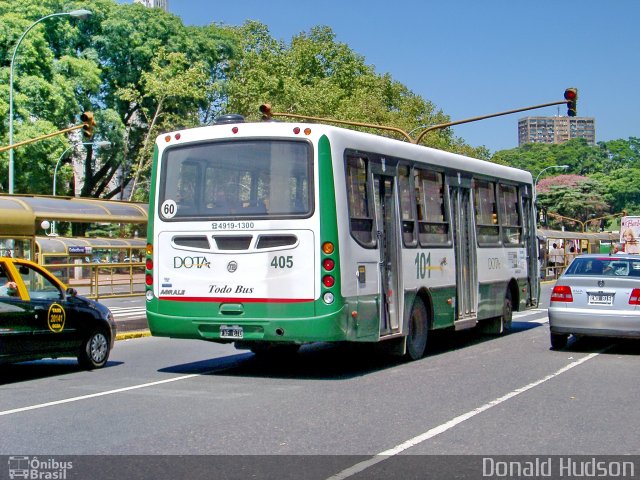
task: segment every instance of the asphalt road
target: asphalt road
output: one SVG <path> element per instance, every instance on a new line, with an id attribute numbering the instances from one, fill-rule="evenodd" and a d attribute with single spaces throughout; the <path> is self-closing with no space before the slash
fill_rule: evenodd
<path id="1" fill-rule="evenodd" d="M 145 301 L 144 296 L 139 296 L 100 299 L 100 302 L 110 308 L 115 317 L 119 334 L 128 334 L 132 332 L 137 332 L 147 327 L 145 312 Z M 542 286 L 541 291 L 540 304 L 543 309 L 549 304 L 550 293 L 554 282 L 545 282 Z"/>
<path id="2" fill-rule="evenodd" d="M 425 467 L 410 462 L 444 461 L 447 475 L 468 463 L 469 477 L 461 473 L 455 478 L 479 478 L 499 455 L 529 455 L 544 461 L 552 455 L 569 456 L 637 455 L 640 449 L 637 369 L 639 365 L 640 341 L 576 340 L 560 351 L 550 351 L 546 309 L 516 314 L 513 333 L 502 337 L 483 336 L 474 331 L 432 338 L 430 353 L 420 361 L 406 362 L 361 349 L 318 344 L 304 347 L 295 359 L 266 361 L 228 346 L 204 342 L 147 337 L 117 342 L 106 368 L 89 372 L 81 371 L 73 360 L 45 361 L 6 366 L 0 372 L 0 455 L 38 455 L 42 458 L 70 455 L 207 455 L 189 467 L 190 478 L 283 478 L 281 469 L 296 473 L 302 467 L 293 465 L 305 458 L 306 474 L 292 478 L 389 478 L 408 465 L 423 472 Z M 182 463 L 151 456 L 142 478 L 179 478 L 172 470 Z M 206 476 L 214 459 L 219 470 L 222 466 L 245 476 Z M 115 472 L 128 457 L 108 457 Z M 252 475 L 247 463 L 260 463 L 260 475 Z M 459 461 L 438 455 L 473 455 Z"/>

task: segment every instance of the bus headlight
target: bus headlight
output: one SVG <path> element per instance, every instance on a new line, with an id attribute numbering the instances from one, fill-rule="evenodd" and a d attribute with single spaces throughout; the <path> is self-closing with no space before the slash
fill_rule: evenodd
<path id="1" fill-rule="evenodd" d="M 323 296 L 323 299 L 326 304 L 331 304 L 333 303 L 335 298 L 333 293 L 329 292 L 325 292 Z"/>

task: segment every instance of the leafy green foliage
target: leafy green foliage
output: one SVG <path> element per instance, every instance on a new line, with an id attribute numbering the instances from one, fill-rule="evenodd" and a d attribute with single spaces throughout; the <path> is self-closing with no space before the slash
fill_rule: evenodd
<path id="1" fill-rule="evenodd" d="M 605 216 L 611 216 L 611 221 L 624 210 L 631 214 L 640 214 L 640 185 L 635 180 L 640 172 L 640 139 L 632 137 L 627 140 L 615 140 L 591 146 L 583 139 L 575 139 L 562 144 L 528 144 L 518 148 L 496 152 L 492 158 L 494 162 L 528 170 L 535 177 L 549 166 L 568 165 L 568 170 L 550 169 L 544 172 L 537 185 L 537 195 L 538 205 L 549 212 L 579 220 L 580 222 L 562 221 L 549 215 L 550 226 L 559 227 L 568 223 L 577 229 L 582 229 L 581 222 Z M 588 222 L 587 226 L 592 226 L 595 222 Z M 603 228 L 608 223 L 603 221 Z"/>
<path id="2" fill-rule="evenodd" d="M 14 69 L 14 142 L 32 138 L 78 124 L 80 112 L 93 110 L 97 123 L 93 141 L 109 141 L 112 148 L 97 148 L 84 144 L 80 133 L 54 137 L 15 150 L 16 192 L 36 193 L 51 192 L 52 171 L 63 152 L 69 149 L 59 168 L 57 185 L 59 194 L 146 200 L 150 160 L 155 136 L 161 132 L 206 124 L 222 113 L 241 113 L 251 120 L 259 120 L 258 105 L 271 102 L 274 111 L 393 126 L 413 134 L 414 139 L 425 127 L 449 122 L 449 117 L 432 103 L 420 97 L 386 73 L 380 74 L 361 56 L 337 40 L 330 27 L 319 26 L 295 36 L 288 43 L 274 39 L 264 24 L 250 21 L 239 27 L 224 27 L 214 24 L 201 27 L 185 26 L 179 18 L 161 10 L 106 0 L 94 0 L 88 5 L 68 0 L 0 0 L 0 118 L 8 118 L 9 74 L 11 58 L 18 39 L 36 21 L 53 12 L 67 12 L 75 8 L 89 8 L 94 14 L 83 21 L 64 16 L 46 19 L 29 31 L 18 48 Z M 640 139 L 634 138 L 589 145 L 583 140 L 574 140 L 562 145 L 534 144 L 494 153 L 492 161 L 529 170 L 535 176 L 550 165 L 570 165 L 566 173 L 586 178 L 574 183 L 552 175 L 561 171 L 548 170 L 538 184 L 538 203 L 564 215 L 581 219 L 626 209 L 631 213 L 640 213 L 640 188 L 632 181 L 640 171 Z M 474 147 L 455 137 L 451 129 L 440 129 L 425 135 L 424 144 L 489 160 L 490 152 L 484 147 Z M 0 155 L 0 183 L 6 190 L 7 155 Z M 8 122 L 0 122 L 0 144 L 8 144 Z M 397 133 L 357 127 L 364 130 L 402 139 Z"/>
<path id="3" fill-rule="evenodd" d="M 294 37 L 289 45 L 273 39 L 265 25 L 257 22 L 248 22 L 237 30 L 243 55 L 232 63 L 225 89 L 228 112 L 240 113 L 251 120 L 259 120 L 258 103 L 270 103 L 273 111 L 371 124 L 393 126 L 408 132 L 420 126 L 448 123 L 449 118 L 431 103 L 419 97 L 387 74 L 377 74 L 372 66 L 366 64 L 364 58 L 351 50 L 347 45 L 336 41 L 334 32 L 329 27 L 315 27 L 308 33 L 302 33 Z M 427 135 L 425 144 L 439 148 L 479 156 L 487 157 L 487 149 L 474 149 L 459 139 L 454 139 L 450 130 L 440 130 Z M 380 134 L 381 130 L 362 127 L 355 128 Z M 383 130 L 381 134 L 402 138 L 395 133 Z"/>
<path id="4" fill-rule="evenodd" d="M 111 141 L 112 149 L 95 149 L 89 145 L 71 150 L 75 165 L 82 165 L 81 192 L 77 192 L 67 173 L 71 168 L 61 167 L 61 193 L 110 198 L 123 196 L 123 186 L 130 185 L 133 178 L 145 173 L 145 157 L 150 157 L 149 138 L 161 130 L 197 125 L 201 119 L 211 120 L 220 110 L 220 83 L 235 47 L 234 33 L 214 25 L 198 28 L 184 26 L 179 18 L 159 9 L 147 9 L 138 4 L 118 4 L 111 0 L 93 0 L 90 5 L 71 5 L 60 0 L 22 0 L 18 2 L 0 0 L 0 114 L 8 118 L 8 85 L 10 62 L 17 40 L 36 21 L 53 12 L 67 12 L 76 8 L 89 8 L 94 14 L 83 21 L 66 16 L 49 18 L 39 23 L 26 34 L 18 49 L 14 66 L 14 142 L 37 137 L 77 124 L 82 111 L 94 111 L 97 124 L 93 141 Z M 15 150 L 16 193 L 50 191 L 53 166 L 61 152 L 70 146 L 70 140 L 76 143 L 82 142 L 81 136 L 73 134 L 39 142 L 32 148 L 20 147 Z M 0 157 L 0 183 L 6 190 L 7 155 Z M 7 144 L 8 131 L 6 122 L 0 122 L 0 144 Z M 164 63 L 165 72 L 161 73 L 158 66 Z"/>

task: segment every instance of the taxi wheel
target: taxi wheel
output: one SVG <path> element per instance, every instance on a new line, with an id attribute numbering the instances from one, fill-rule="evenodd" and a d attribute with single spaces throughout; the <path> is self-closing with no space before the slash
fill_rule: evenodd
<path id="1" fill-rule="evenodd" d="M 104 330 L 99 329 L 94 331 L 83 341 L 81 349 L 78 355 L 78 362 L 83 368 L 90 369 L 102 368 L 107 362 L 109 355 L 109 339 Z"/>

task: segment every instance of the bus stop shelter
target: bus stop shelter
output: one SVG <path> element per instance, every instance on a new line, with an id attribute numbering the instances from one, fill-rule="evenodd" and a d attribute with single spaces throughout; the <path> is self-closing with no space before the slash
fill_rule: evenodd
<path id="1" fill-rule="evenodd" d="M 129 295 L 143 291 L 139 284 L 143 284 L 145 239 L 148 206 L 145 204 L 111 200 L 29 195 L 0 195 L 0 256 L 29 259 L 44 266 L 65 283 L 78 287 L 85 294 L 94 297 L 120 294 Z M 54 222 L 63 222 L 97 224 L 138 224 L 144 238 L 123 238 L 65 237 L 50 234 L 46 229 Z"/>
<path id="2" fill-rule="evenodd" d="M 0 195 L 0 249 L 0 255 L 26 258 L 39 261 L 36 257 L 36 236 L 45 232 L 42 222 L 66 222 L 89 223 L 132 224 L 146 225 L 148 219 L 147 204 L 111 200 L 28 195 Z"/>
<path id="3" fill-rule="evenodd" d="M 609 253 L 612 244 L 619 240 L 619 232 L 578 232 L 538 229 L 537 234 L 540 245 L 540 265 L 543 278 L 557 278 L 565 269 L 574 257 L 582 253 Z"/>

